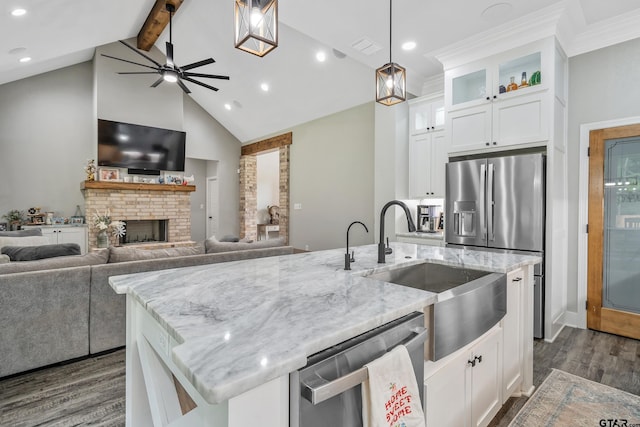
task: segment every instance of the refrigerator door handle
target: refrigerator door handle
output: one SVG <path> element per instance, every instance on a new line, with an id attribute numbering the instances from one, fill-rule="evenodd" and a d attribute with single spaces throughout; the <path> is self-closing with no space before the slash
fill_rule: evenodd
<path id="1" fill-rule="evenodd" d="M 487 213 L 488 233 L 488 241 L 495 241 L 494 224 L 494 203 L 495 205 L 493 186 L 494 188 L 494 179 L 495 169 L 494 164 L 489 163 L 488 170 L 487 199 Z"/>
<path id="2" fill-rule="evenodd" d="M 481 163 L 480 168 L 480 206 L 479 210 L 481 224 L 480 224 L 482 232 L 482 240 L 486 242 L 487 236 L 487 219 L 485 205 L 486 201 L 485 197 L 486 181 L 486 165 Z"/>

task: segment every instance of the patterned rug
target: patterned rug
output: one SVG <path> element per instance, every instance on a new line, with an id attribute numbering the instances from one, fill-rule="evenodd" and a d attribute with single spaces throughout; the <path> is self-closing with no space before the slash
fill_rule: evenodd
<path id="1" fill-rule="evenodd" d="M 604 385 L 558 370 L 553 369 L 531 398 L 527 402 L 508 426 L 513 427 L 572 426 L 586 426 L 590 427 L 607 426 L 640 426 L 640 397 L 608 386 Z"/>

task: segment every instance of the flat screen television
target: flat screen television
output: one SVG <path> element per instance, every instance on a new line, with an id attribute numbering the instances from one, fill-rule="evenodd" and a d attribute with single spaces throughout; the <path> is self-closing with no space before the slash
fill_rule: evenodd
<path id="1" fill-rule="evenodd" d="M 120 122 L 98 119 L 98 166 L 103 166 L 127 168 L 141 174 L 147 171 L 151 174 L 158 171 L 184 171 L 186 132 Z"/>

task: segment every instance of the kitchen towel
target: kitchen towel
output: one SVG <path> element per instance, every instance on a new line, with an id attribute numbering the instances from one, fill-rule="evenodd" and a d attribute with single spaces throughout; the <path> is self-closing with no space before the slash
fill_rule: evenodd
<path id="1" fill-rule="evenodd" d="M 362 385 L 363 427 L 425 427 L 425 419 L 421 404 L 418 386 L 409 354 L 404 345 L 398 345 L 394 349 L 366 365 L 368 372 L 368 379 Z"/>

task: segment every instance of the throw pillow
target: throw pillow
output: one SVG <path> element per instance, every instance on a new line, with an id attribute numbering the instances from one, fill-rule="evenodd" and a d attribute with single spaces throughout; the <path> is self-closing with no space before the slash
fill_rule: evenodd
<path id="1" fill-rule="evenodd" d="M 73 267 L 88 266 L 107 263 L 109 253 L 109 249 L 98 249 L 84 255 L 59 257 L 31 261 L 19 262 L 13 262 L 0 265 L 0 275 L 5 274 L 14 273 L 29 272 L 55 269 Z"/>
<path id="2" fill-rule="evenodd" d="M 59 244 L 35 246 L 5 246 L 1 249 L 1 253 L 8 255 L 12 261 L 30 261 L 63 256 L 80 255 L 81 253 L 79 245 L 74 243 L 68 243 L 64 244 Z"/>
<path id="3" fill-rule="evenodd" d="M 9 256 L 4 254 L 0 254 L 0 264 L 7 263 L 11 262 Z"/>
<path id="4" fill-rule="evenodd" d="M 16 237 L 12 237 L 0 236 L 0 249 L 5 246 L 35 246 L 46 245 L 50 243 L 48 238 L 43 236 L 34 236 Z"/>
<path id="5" fill-rule="evenodd" d="M 180 247 L 161 249 L 151 249 L 147 250 L 138 248 L 118 247 L 110 247 L 109 263 L 122 262 L 163 258 L 179 257 L 182 256 L 198 255 L 203 253 L 202 247 L 196 246 L 188 246 L 184 247 Z"/>
<path id="6" fill-rule="evenodd" d="M 35 229 L 31 229 L 12 231 L 0 231 L 0 236 L 7 237 L 17 237 L 38 236 L 42 236 L 42 232 L 40 228 L 33 228 Z"/>

